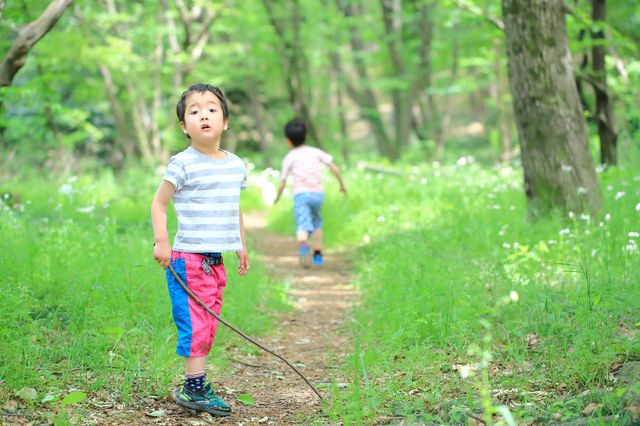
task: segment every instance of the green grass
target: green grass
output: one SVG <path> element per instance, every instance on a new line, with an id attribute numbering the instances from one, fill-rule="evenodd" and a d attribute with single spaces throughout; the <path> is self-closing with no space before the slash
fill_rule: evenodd
<path id="1" fill-rule="evenodd" d="M 345 174 L 350 193 L 344 201 L 330 183 L 324 212 L 326 244 L 356 247 L 357 285 L 362 293 L 362 304 L 355 310 L 354 349 L 344 369 L 355 381 L 347 391 L 336 389 L 328 412 L 331 418 L 353 424 L 409 419 L 447 424 L 466 421 L 468 412 L 482 413 L 483 407 L 507 406 L 519 423 L 533 419 L 545 423 L 576 417 L 591 402 L 603 403 L 593 416 L 618 414 L 620 424 L 630 424 L 632 418 L 623 410 L 625 387 L 612 381 L 609 372 L 615 363 L 640 359 L 640 256 L 640 212 L 640 174 L 637 167 L 623 167 L 600 174 L 605 205 L 601 217 L 555 215 L 533 224 L 527 221 L 521 171 L 507 167 L 490 167 L 468 164 L 406 168 L 403 177 L 354 171 Z M 293 232 L 290 199 L 272 212 L 271 227 L 282 232 Z M 463 379 L 459 370 L 469 370 L 471 374 Z"/>
<path id="2" fill-rule="evenodd" d="M 0 207 L 0 292 L 3 296 L 0 312 L 0 404 L 16 397 L 16 391 L 31 387 L 38 393 L 35 400 L 20 403 L 47 410 L 52 402 L 40 402 L 48 395 L 62 400 L 72 387 L 88 392 L 106 392 L 125 402 L 134 394 L 166 396 L 168 390 L 182 375 L 182 359 L 175 354 L 176 332 L 172 319 L 164 272 L 153 259 L 153 238 L 149 216 L 149 205 L 159 179 L 145 174 L 142 170 L 132 170 L 118 179 L 108 172 L 47 181 L 25 178 L 4 184 L 0 192 L 12 190 Z M 282 287 L 267 277 L 259 264 L 253 258 L 251 274 L 241 278 L 237 274 L 237 258 L 229 253 L 225 258 L 229 274 L 222 315 L 248 334 L 263 333 L 271 328 L 273 312 L 287 308 Z M 216 369 L 225 363 L 225 351 L 232 345 L 250 350 L 237 336 L 222 328 L 210 359 Z M 170 219 L 170 235 L 175 231 L 175 219 Z"/>

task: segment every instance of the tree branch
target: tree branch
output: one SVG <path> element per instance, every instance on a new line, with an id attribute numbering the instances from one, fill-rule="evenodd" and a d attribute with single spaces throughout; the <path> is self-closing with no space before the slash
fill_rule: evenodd
<path id="1" fill-rule="evenodd" d="M 53 0 L 39 18 L 20 29 L 17 36 L 9 50 L 0 64 L 0 86 L 10 86 L 14 77 L 26 62 L 26 58 L 31 48 L 48 32 L 52 29 L 64 12 L 67 7 L 73 0 Z"/>
<path id="2" fill-rule="evenodd" d="M 504 23 L 499 18 L 494 16 L 490 14 L 486 14 L 479 8 L 475 4 L 471 3 L 467 0 L 456 0 L 457 6 L 475 15 L 486 19 L 497 28 L 501 31 L 504 31 Z"/>

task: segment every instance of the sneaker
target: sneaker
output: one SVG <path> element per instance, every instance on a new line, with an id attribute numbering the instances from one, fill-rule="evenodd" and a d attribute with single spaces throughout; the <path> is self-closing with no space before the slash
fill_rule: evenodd
<path id="1" fill-rule="evenodd" d="M 311 266 L 310 251 L 309 247 L 306 242 L 300 242 L 298 251 L 298 255 L 300 264 L 303 268 L 308 268 Z"/>
<path id="2" fill-rule="evenodd" d="M 202 395 L 192 393 L 184 388 L 176 389 L 173 394 L 175 402 L 179 405 L 190 410 L 194 410 L 199 412 L 203 411 L 218 416 L 229 416 L 232 412 L 230 406 L 224 401 L 215 395 L 209 383 L 204 388 L 204 394 Z"/>
<path id="3" fill-rule="evenodd" d="M 312 262 L 314 266 L 322 266 L 323 264 L 323 257 L 321 253 L 317 253 L 313 255 L 313 257 Z"/>

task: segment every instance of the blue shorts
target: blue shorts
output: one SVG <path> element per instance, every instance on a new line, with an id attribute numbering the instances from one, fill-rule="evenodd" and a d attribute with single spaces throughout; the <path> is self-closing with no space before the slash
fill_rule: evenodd
<path id="1" fill-rule="evenodd" d="M 301 192 L 293 196 L 294 208 L 294 213 L 296 224 L 296 231 L 300 231 L 313 232 L 314 230 L 322 227 L 322 221 L 320 214 L 324 199 L 324 192 Z"/>

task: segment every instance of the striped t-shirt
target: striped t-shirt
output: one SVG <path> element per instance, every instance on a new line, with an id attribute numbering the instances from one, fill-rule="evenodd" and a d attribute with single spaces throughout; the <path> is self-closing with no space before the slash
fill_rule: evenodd
<path id="1" fill-rule="evenodd" d="M 170 158 L 168 166 L 162 178 L 176 186 L 173 201 L 178 221 L 178 230 L 174 240 L 173 250 L 195 253 L 238 251 L 243 249 L 240 232 L 239 212 L 240 190 L 246 188 L 247 171 L 243 162 L 238 156 L 226 151 L 227 157 L 221 160 L 213 159 L 191 147 Z"/>
<path id="2" fill-rule="evenodd" d="M 293 194 L 304 192 L 324 192 L 321 176 L 322 172 L 321 168 L 321 164 L 330 165 L 332 161 L 331 155 L 318 148 L 302 145 L 291 150 L 285 157 L 282 164 L 281 179 L 286 180 L 289 175 L 293 175 Z"/>

